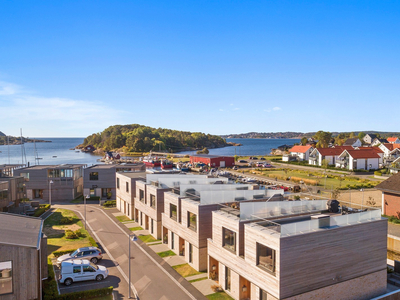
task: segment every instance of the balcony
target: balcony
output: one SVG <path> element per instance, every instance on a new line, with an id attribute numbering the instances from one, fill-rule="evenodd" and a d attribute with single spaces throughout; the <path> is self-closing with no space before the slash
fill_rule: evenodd
<path id="1" fill-rule="evenodd" d="M 309 159 L 309 160 L 313 161 L 317 161 L 318 159 L 318 157 L 314 157 L 310 156 Z"/>

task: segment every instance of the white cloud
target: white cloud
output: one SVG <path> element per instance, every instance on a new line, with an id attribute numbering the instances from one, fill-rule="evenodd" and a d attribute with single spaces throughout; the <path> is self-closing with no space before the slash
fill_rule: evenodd
<path id="1" fill-rule="evenodd" d="M 235 108 L 232 110 L 236 110 L 234 111 L 239 110 L 240 110 L 240 108 Z"/>
<path id="2" fill-rule="evenodd" d="M 279 107 L 274 107 L 272 110 L 277 111 L 282 109 Z"/>
<path id="3" fill-rule="evenodd" d="M 30 133 L 26 132 L 31 136 L 84 136 L 94 132 L 101 131 L 110 125 L 121 123 L 120 117 L 125 115 L 129 112 L 120 111 L 100 102 L 89 101 L 55 97 L 43 97 L 24 93 L 17 85 L 1 82 L 0 85 L 0 110 L 2 113 L 2 132 L 8 131 L 10 135 L 21 127 L 29 129 Z"/>

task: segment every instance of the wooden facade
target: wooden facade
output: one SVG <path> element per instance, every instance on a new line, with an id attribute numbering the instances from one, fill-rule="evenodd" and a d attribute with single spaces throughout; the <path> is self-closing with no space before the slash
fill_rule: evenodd
<path id="1" fill-rule="evenodd" d="M 144 179 L 145 173 L 131 172 L 116 172 L 116 207 L 123 213 L 131 219 L 134 219 L 135 204 L 134 200 L 136 196 L 136 185 L 142 183 Z"/>

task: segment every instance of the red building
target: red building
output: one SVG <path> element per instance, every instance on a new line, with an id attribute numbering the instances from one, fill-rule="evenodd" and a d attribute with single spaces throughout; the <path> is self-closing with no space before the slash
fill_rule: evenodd
<path id="1" fill-rule="evenodd" d="M 390 216 L 397 216 L 400 211 L 400 173 L 398 173 L 393 175 L 376 186 L 376 190 L 377 189 L 382 191 L 382 214 Z"/>
<path id="2" fill-rule="evenodd" d="M 190 156 L 190 163 L 194 164 L 197 163 L 203 163 L 210 166 L 211 167 L 215 168 L 220 167 L 232 167 L 235 165 L 235 161 L 234 157 L 230 156 L 226 156 L 208 155 L 198 154 L 200 155 L 196 155 Z"/>

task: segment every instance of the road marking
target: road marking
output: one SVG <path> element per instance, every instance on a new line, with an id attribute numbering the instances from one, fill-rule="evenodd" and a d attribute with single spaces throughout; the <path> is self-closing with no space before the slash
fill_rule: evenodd
<path id="1" fill-rule="evenodd" d="M 188 291 L 183 287 L 179 281 L 178 281 L 162 267 L 159 263 L 144 250 L 139 244 L 134 242 L 133 244 L 138 248 L 157 266 L 177 285 L 180 289 L 188 295 L 191 299 L 196 300 L 196 298 Z M 129 236 L 114 220 L 103 211 L 99 208 L 91 207 L 100 211 L 114 223 L 126 236 Z"/>
<path id="2" fill-rule="evenodd" d="M 117 268 L 128 284 L 128 288 L 129 287 L 129 283 L 131 286 L 131 290 L 132 289 L 134 293 L 134 297 L 139 300 L 139 296 L 137 291 L 133 284 L 128 282 L 130 281 L 122 269 L 118 264 L 117 266 Z M 89 223 L 87 223 L 88 226 L 92 232 L 95 236 L 97 240 L 101 243 L 103 247 L 106 251 L 108 255 L 112 261 L 116 261 L 115 260 L 111 254 L 111 253 L 107 248 L 105 245 L 97 235 Z M 75 212 L 79 213 L 83 221 L 84 218 L 81 212 L 74 209 L 70 209 Z M 107 217 L 109 216 L 107 215 L 106 215 Z M 112 218 L 111 221 L 113 221 Z"/>
<path id="3" fill-rule="evenodd" d="M 62 288 L 62 290 L 74 288 L 78 288 L 83 286 L 94 285 L 103 284 L 109 282 L 109 280 L 107 281 L 108 280 L 104 280 L 100 282 L 94 282 L 96 283 L 90 282 L 84 283 L 78 282 L 74 282 L 74 285 L 62 287 L 61 286 L 60 291 Z"/>

